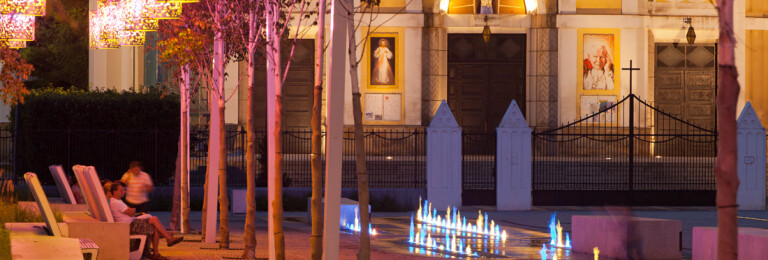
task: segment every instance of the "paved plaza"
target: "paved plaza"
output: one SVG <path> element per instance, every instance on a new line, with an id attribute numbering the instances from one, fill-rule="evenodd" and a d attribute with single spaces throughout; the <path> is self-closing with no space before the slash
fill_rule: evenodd
<path id="1" fill-rule="evenodd" d="M 556 210 L 558 218 L 566 231 L 570 232 L 571 215 L 602 215 L 611 214 L 606 209 L 598 207 L 552 207 L 546 208 L 534 207 L 533 211 L 507 212 L 499 212 L 489 211 L 487 215 L 508 232 L 509 236 L 505 242 L 495 245 L 493 241 L 479 241 L 487 250 L 479 255 L 484 258 L 515 259 L 542 259 L 539 251 L 542 245 L 550 239 L 547 226 L 551 213 Z M 372 239 L 372 259 L 396 259 L 469 258 L 456 255 L 452 256 L 428 251 L 418 247 L 412 247 L 407 243 L 412 212 L 398 212 L 388 213 L 372 212 L 374 226 L 380 233 Z M 230 214 L 231 248 L 228 250 L 218 249 L 218 244 L 203 244 L 199 234 L 185 234 L 186 241 L 172 248 L 161 247 L 161 253 L 171 259 L 239 259 L 242 253 L 244 214 Z M 714 207 L 645 207 L 632 209 L 634 216 L 681 220 L 683 229 L 683 259 L 691 259 L 692 227 L 697 226 L 716 226 L 717 214 Z M 287 259 L 310 259 L 309 237 L 311 228 L 306 212 L 286 212 L 284 221 Z M 768 228 L 768 211 L 739 211 L 739 227 L 749 227 Z M 257 212 L 257 257 L 266 259 L 268 255 L 267 246 L 267 237 L 266 212 Z M 342 259 L 355 259 L 359 243 L 356 235 L 342 232 L 340 244 L 340 254 Z M 557 259 L 593 259 L 591 255 L 573 253 L 562 251 L 558 253 Z M 192 227 L 196 230 L 200 230 L 200 212 L 191 212 Z M 461 210 L 469 217 L 475 218 L 470 212 L 492 210 L 484 208 L 465 207 Z M 162 219 L 164 223 L 168 223 L 169 212 L 151 212 Z M 553 259 L 551 252 L 546 259 Z"/>

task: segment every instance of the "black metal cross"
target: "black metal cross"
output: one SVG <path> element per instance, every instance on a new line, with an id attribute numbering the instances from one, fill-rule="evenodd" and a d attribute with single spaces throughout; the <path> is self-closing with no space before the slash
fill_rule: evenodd
<path id="1" fill-rule="evenodd" d="M 629 68 L 622 68 L 622 70 L 628 70 L 630 74 L 630 76 L 629 81 L 630 79 L 629 90 L 631 96 L 633 94 L 632 89 L 632 77 L 633 71 L 638 71 L 641 69 L 639 68 L 634 68 L 633 66 L 633 62 L 634 61 L 630 60 L 630 64 Z"/>

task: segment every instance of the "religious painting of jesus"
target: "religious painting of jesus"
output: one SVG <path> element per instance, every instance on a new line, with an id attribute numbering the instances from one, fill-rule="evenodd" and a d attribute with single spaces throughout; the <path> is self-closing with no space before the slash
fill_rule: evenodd
<path id="1" fill-rule="evenodd" d="M 614 90 L 614 75 L 615 71 L 614 62 L 614 35 L 610 34 L 583 34 L 583 90 Z"/>
<path id="2" fill-rule="evenodd" d="M 370 64 L 371 66 L 370 71 L 370 85 L 395 85 L 395 61 L 397 56 L 395 42 L 395 37 L 370 37 Z"/>

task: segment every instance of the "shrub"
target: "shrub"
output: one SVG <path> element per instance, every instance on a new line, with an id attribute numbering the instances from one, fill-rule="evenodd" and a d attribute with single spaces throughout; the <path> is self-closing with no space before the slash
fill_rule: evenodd
<path id="1" fill-rule="evenodd" d="M 75 164 L 94 165 L 99 172 L 100 177 L 107 179 L 118 179 L 127 168 L 129 162 L 133 160 L 142 161 L 146 172 L 150 173 L 157 184 L 164 184 L 174 172 L 179 130 L 179 95 L 169 94 L 159 89 L 149 89 L 143 92 L 131 91 L 91 91 L 51 89 L 33 90 L 27 98 L 25 103 L 14 108 L 19 110 L 19 117 L 11 119 L 18 122 L 18 167 L 21 173 L 28 171 L 40 173 L 47 172 L 47 166 L 53 164 L 62 164 L 66 169 Z M 52 184 L 52 178 L 46 174 L 40 174 L 40 181 L 44 184 Z"/>

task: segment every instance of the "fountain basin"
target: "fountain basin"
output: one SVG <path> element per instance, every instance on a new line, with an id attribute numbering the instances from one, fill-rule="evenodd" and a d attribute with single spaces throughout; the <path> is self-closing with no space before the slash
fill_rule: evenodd
<path id="1" fill-rule="evenodd" d="M 768 254 L 768 229 L 742 227 L 738 229 L 738 259 L 764 259 Z M 717 259 L 717 242 L 718 232 L 717 227 L 693 227 L 693 259 L 702 260 Z"/>
<path id="2" fill-rule="evenodd" d="M 592 254 L 594 247 L 598 247 L 600 251 L 600 256 L 619 258 L 626 258 L 628 251 L 641 259 L 681 259 L 682 228 L 680 220 L 675 220 L 635 217 L 623 216 L 595 216 L 573 215 L 572 220 L 572 241 L 573 251 L 583 253 Z"/>

